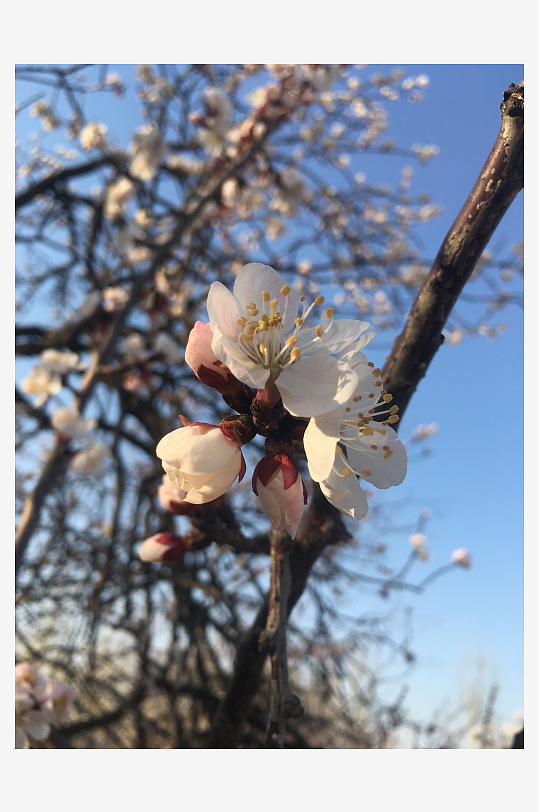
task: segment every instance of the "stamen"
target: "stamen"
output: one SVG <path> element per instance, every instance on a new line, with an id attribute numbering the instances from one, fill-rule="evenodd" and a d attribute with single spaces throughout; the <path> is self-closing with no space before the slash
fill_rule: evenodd
<path id="1" fill-rule="evenodd" d="M 281 288 L 280 292 L 282 296 L 286 296 L 290 293 L 291 289 L 292 288 L 288 285 L 286 285 Z"/>
<path id="2" fill-rule="evenodd" d="M 297 326 L 302 326 L 303 322 L 303 319 L 298 317 L 294 321 Z"/>
<path id="3" fill-rule="evenodd" d="M 291 362 L 293 362 L 297 361 L 300 357 L 300 349 L 296 347 L 291 351 L 290 358 Z"/>
<path id="4" fill-rule="evenodd" d="M 247 319 L 244 317 L 242 317 L 237 319 L 237 323 L 244 328 L 247 323 Z"/>
<path id="5" fill-rule="evenodd" d="M 338 445 L 336 445 L 335 454 L 337 455 L 342 453 L 342 448 Z"/>
<path id="6" fill-rule="evenodd" d="M 388 450 L 384 455 L 384 459 L 389 459 L 394 452 L 393 450 Z"/>
<path id="7" fill-rule="evenodd" d="M 388 422 L 391 424 L 395 423 L 399 421 L 399 416 L 397 415 L 392 415 L 392 416 L 388 418 Z"/>
<path id="8" fill-rule="evenodd" d="M 372 476 L 372 471 L 368 470 L 369 469 L 365 469 L 361 471 L 360 472 L 360 476 L 366 477 L 368 476 Z"/>
<path id="9" fill-rule="evenodd" d="M 324 296 L 320 295 L 314 300 L 314 304 L 321 306 L 324 302 Z"/>
<path id="10" fill-rule="evenodd" d="M 372 362 L 368 362 L 367 365 L 372 368 L 374 368 L 374 363 Z"/>
<path id="11" fill-rule="evenodd" d="M 399 406 L 397 405 L 395 405 L 391 407 L 389 411 L 390 414 L 394 414 L 399 410 Z"/>
<path id="12" fill-rule="evenodd" d="M 324 336 L 324 331 L 321 325 L 318 325 L 316 328 L 316 333 L 319 338 L 322 338 L 323 334 Z"/>
<path id="13" fill-rule="evenodd" d="M 330 319 L 334 317 L 334 312 L 335 312 L 333 307 L 330 307 L 326 309 L 326 318 Z"/>
<path id="14" fill-rule="evenodd" d="M 262 293 L 262 298 L 264 303 L 266 303 L 270 301 L 271 297 L 269 293 L 270 292 L 264 291 Z"/>
<path id="15" fill-rule="evenodd" d="M 372 374 L 376 376 L 377 376 L 381 373 L 381 369 L 377 368 L 376 368 L 372 370 Z"/>
<path id="16" fill-rule="evenodd" d="M 340 475 L 346 477 L 351 475 L 351 472 L 350 468 L 345 468 L 341 471 Z"/>
<path id="17" fill-rule="evenodd" d="M 287 347 L 291 347 L 297 344 L 297 339 L 295 336 L 291 336 L 286 340 L 285 345 Z"/>
<path id="18" fill-rule="evenodd" d="M 390 394 L 384 394 L 382 389 L 381 395 L 383 395 L 383 399 L 385 403 L 390 403 L 393 398 L 394 397 Z"/>

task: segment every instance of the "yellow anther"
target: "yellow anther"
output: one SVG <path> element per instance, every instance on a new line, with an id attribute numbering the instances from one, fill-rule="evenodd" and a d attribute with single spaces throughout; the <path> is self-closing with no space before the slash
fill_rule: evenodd
<path id="1" fill-rule="evenodd" d="M 392 415 L 392 416 L 388 418 L 388 422 L 391 424 L 395 423 L 399 421 L 399 416 L 397 415 Z"/>
<path id="2" fill-rule="evenodd" d="M 320 295 L 315 299 L 314 303 L 319 306 L 321 306 L 324 302 L 324 296 Z"/>
<path id="3" fill-rule="evenodd" d="M 264 303 L 266 303 L 270 301 L 271 297 L 269 293 L 270 292 L 264 291 L 262 293 L 262 298 Z"/>
<path id="4" fill-rule="evenodd" d="M 363 413 L 359 412 L 358 413 L 358 418 L 363 419 L 364 417 Z"/>
<path id="5" fill-rule="evenodd" d="M 303 319 L 301 318 L 296 318 L 294 321 L 295 324 L 299 326 L 301 326 L 303 323 Z"/>
<path id="6" fill-rule="evenodd" d="M 372 368 L 374 368 L 374 363 L 372 362 L 368 362 L 368 364 L 367 365 Z"/>
<path id="7" fill-rule="evenodd" d="M 385 445 L 384 444 L 383 449 L 384 451 L 388 451 L 389 450 L 389 446 Z"/>
<path id="8" fill-rule="evenodd" d="M 375 376 L 377 376 L 381 373 L 381 369 L 377 368 L 376 368 L 372 370 L 372 374 Z"/>
<path id="9" fill-rule="evenodd" d="M 385 435 L 386 433 L 385 429 L 380 429 L 376 428 L 373 430 L 382 435 Z"/>
<path id="10" fill-rule="evenodd" d="M 245 341 L 251 341 L 253 340 L 253 336 L 252 334 L 248 335 L 246 334 L 242 334 L 239 338 Z"/>
<path id="11" fill-rule="evenodd" d="M 259 346 L 260 353 L 267 354 L 269 350 L 267 345 L 265 343 L 261 343 Z"/>
<path id="12" fill-rule="evenodd" d="M 399 406 L 398 405 L 394 405 L 390 408 L 389 412 L 390 414 L 394 414 L 399 410 Z"/>
<path id="13" fill-rule="evenodd" d="M 361 400 L 361 396 L 357 396 L 353 398 L 353 402 L 357 402 L 356 403 L 360 401 Z"/>
<path id="14" fill-rule="evenodd" d="M 365 436 L 372 436 L 374 432 L 374 431 L 372 428 L 368 427 L 362 427 L 364 437 Z"/>
<path id="15" fill-rule="evenodd" d="M 335 454 L 337 455 L 342 453 L 342 450 L 340 446 L 338 445 L 336 445 Z"/>
<path id="16" fill-rule="evenodd" d="M 244 328 L 247 323 L 247 319 L 244 317 L 242 317 L 237 319 L 237 323 Z"/>
<path id="17" fill-rule="evenodd" d="M 262 319 L 261 318 L 258 322 L 258 327 L 261 332 L 268 330 L 268 322 Z"/>
<path id="18" fill-rule="evenodd" d="M 394 397 L 390 394 L 387 394 L 383 395 L 383 401 L 386 403 L 390 403 L 393 398 Z"/>
<path id="19" fill-rule="evenodd" d="M 384 459 L 389 459 L 394 452 L 393 450 L 388 450 L 384 455 Z"/>
<path id="20" fill-rule="evenodd" d="M 254 317 L 258 315 L 259 314 L 259 310 L 255 307 L 252 307 L 248 312 L 251 317 Z"/>
<path id="21" fill-rule="evenodd" d="M 368 397 L 370 398 L 374 398 L 374 394 L 373 393 L 369 393 Z"/>
<path id="22" fill-rule="evenodd" d="M 291 347 L 297 344 L 297 338 L 293 336 L 291 336 L 286 340 L 285 344 L 287 347 Z"/>
<path id="23" fill-rule="evenodd" d="M 378 446 L 376 445 L 372 445 L 369 447 L 373 450 L 377 450 Z"/>
<path id="24" fill-rule="evenodd" d="M 383 389 L 382 389 L 380 394 L 383 396 L 387 394 L 387 390 Z"/>
<path id="25" fill-rule="evenodd" d="M 326 309 L 326 318 L 330 319 L 334 317 L 334 312 L 335 312 L 333 307 L 330 307 Z"/>
<path id="26" fill-rule="evenodd" d="M 321 325 L 318 325 L 316 328 L 316 335 L 320 338 L 324 335 L 324 331 Z"/>
<path id="27" fill-rule="evenodd" d="M 388 421 L 386 420 L 387 421 L 382 421 L 382 425 L 385 426 L 389 425 L 388 424 Z"/>
<path id="28" fill-rule="evenodd" d="M 378 387 L 383 385 L 381 380 L 374 382 L 374 386 Z"/>
<path id="29" fill-rule="evenodd" d="M 303 295 L 301 296 L 300 297 L 300 301 L 302 302 L 306 301 L 306 297 Z"/>
<path id="30" fill-rule="evenodd" d="M 368 412 L 368 414 L 374 414 L 374 409 L 369 409 Z"/>
<path id="31" fill-rule="evenodd" d="M 341 472 L 341 476 L 342 476 L 346 477 L 351 475 L 351 470 L 348 468 L 344 468 Z"/>
<path id="32" fill-rule="evenodd" d="M 293 362 L 297 361 L 300 357 L 300 352 L 299 348 L 295 347 L 291 352 L 290 357 L 291 361 Z"/>
<path id="33" fill-rule="evenodd" d="M 350 407 L 348 407 L 344 410 L 347 412 L 350 412 L 351 408 L 350 410 Z"/>
<path id="34" fill-rule="evenodd" d="M 281 288 L 280 292 L 282 296 L 286 296 L 290 293 L 291 289 L 292 288 L 288 285 L 286 285 Z"/>
<path id="35" fill-rule="evenodd" d="M 365 469 L 361 471 L 360 472 L 360 476 L 366 477 L 368 476 L 372 476 L 372 471 L 368 470 L 369 469 Z"/>

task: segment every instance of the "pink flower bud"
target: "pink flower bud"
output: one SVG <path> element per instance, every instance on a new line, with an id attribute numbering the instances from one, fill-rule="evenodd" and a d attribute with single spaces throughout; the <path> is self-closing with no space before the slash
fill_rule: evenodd
<path id="1" fill-rule="evenodd" d="M 285 529 L 294 540 L 297 528 L 303 514 L 304 506 L 307 502 L 307 493 L 298 469 L 290 457 L 283 454 L 277 454 L 271 458 L 267 456 L 258 463 L 253 474 L 252 485 L 254 493 L 259 497 L 264 510 L 271 520 L 272 528 L 276 530 Z"/>
<path id="2" fill-rule="evenodd" d="M 191 541 L 191 535 L 181 536 L 168 532 L 157 534 L 145 540 L 138 551 L 139 558 L 143 561 L 147 562 L 170 563 L 177 561 L 180 558 L 189 550 Z"/>

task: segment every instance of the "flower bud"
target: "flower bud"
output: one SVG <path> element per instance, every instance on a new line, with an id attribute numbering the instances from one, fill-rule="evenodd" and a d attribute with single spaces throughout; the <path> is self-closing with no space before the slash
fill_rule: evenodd
<path id="1" fill-rule="evenodd" d="M 190 549 L 191 543 L 191 534 L 182 536 L 169 532 L 159 533 L 145 540 L 139 549 L 138 554 L 140 559 L 145 562 L 170 563 L 177 561 L 180 558 Z"/>
<path id="2" fill-rule="evenodd" d="M 451 556 L 453 563 L 464 568 L 470 568 L 471 564 L 471 557 L 466 547 L 454 550 Z"/>
<path id="3" fill-rule="evenodd" d="M 237 477 L 241 482 L 246 470 L 245 462 L 239 445 L 234 441 L 228 439 L 218 426 L 205 423 L 191 423 L 182 417 L 183 427 L 167 434 L 157 446 L 156 454 L 162 461 L 163 467 L 173 485 L 186 493 L 184 501 L 195 505 L 209 502 L 224 494 Z"/>
<path id="4" fill-rule="evenodd" d="M 252 487 L 254 492 L 260 499 L 264 510 L 271 520 L 273 530 L 285 529 L 294 540 L 297 528 L 303 514 L 304 506 L 307 502 L 307 493 L 298 469 L 290 457 L 284 454 L 277 454 L 273 456 L 267 456 L 260 460 L 255 469 L 252 480 Z"/>

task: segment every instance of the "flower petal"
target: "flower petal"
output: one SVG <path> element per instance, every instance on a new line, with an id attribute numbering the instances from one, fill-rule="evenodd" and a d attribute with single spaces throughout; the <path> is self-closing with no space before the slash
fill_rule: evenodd
<path id="1" fill-rule="evenodd" d="M 394 430 L 389 426 L 384 427 L 373 422 L 370 427 L 380 426 L 380 430 L 384 430 L 385 434 L 381 435 L 376 432 L 373 436 L 359 438 L 350 443 L 344 440 L 346 447 L 346 454 L 353 468 L 359 473 L 364 470 L 371 471 L 370 475 L 361 474 L 363 479 L 378 488 L 383 489 L 398 485 L 405 479 L 407 468 L 407 456 L 405 448 Z"/>
<path id="2" fill-rule="evenodd" d="M 368 504 L 365 496 L 355 476 L 341 477 L 333 470 L 329 477 L 320 484 L 321 490 L 331 504 L 333 504 L 336 508 L 357 520 L 364 518 L 368 512 Z"/>
<path id="3" fill-rule="evenodd" d="M 207 309 L 211 328 L 215 334 L 215 328 L 217 327 L 228 337 L 235 340 L 243 328 L 237 322 L 239 315 L 236 301 L 232 293 L 220 282 L 214 282 L 210 287 L 207 299 Z"/>
<path id="4" fill-rule="evenodd" d="M 276 381 L 276 385 L 281 395 L 284 407 L 294 416 L 311 417 L 327 413 L 346 402 L 355 390 L 357 379 L 356 373 L 348 366 L 329 356 L 303 358 L 282 371 Z"/>
<path id="5" fill-rule="evenodd" d="M 198 427 L 194 425 L 174 430 L 166 435 L 157 446 L 156 453 L 159 458 L 185 473 L 195 475 L 204 475 L 218 470 L 229 461 L 238 450 L 238 446 L 224 436 L 218 427 L 201 434 Z"/>
<path id="6" fill-rule="evenodd" d="M 241 269 L 235 281 L 234 292 L 239 308 L 243 311 L 240 315 L 247 316 L 246 306 L 251 302 L 262 303 L 262 291 L 267 291 L 272 299 L 278 299 L 278 309 L 283 319 L 283 335 L 294 329 L 294 319 L 298 316 L 299 294 L 292 288 L 285 298 L 280 291 L 287 284 L 283 277 L 270 266 L 255 262 L 248 264 Z"/>
<path id="7" fill-rule="evenodd" d="M 312 479 L 317 482 L 324 480 L 330 475 L 335 459 L 336 445 L 339 439 L 342 414 L 342 406 L 321 416 L 311 418 L 303 437 L 304 448 L 307 456 L 309 471 Z"/>
<path id="8" fill-rule="evenodd" d="M 331 355 L 339 353 L 348 348 L 370 326 L 368 322 L 350 319 L 346 319 L 336 320 L 332 323 L 327 319 L 322 322 L 322 326 L 326 331 L 320 340 L 310 348 L 306 349 L 307 355 L 315 355 L 322 352 Z M 309 341 L 313 341 L 316 337 L 316 327 L 303 329 L 297 334 L 298 342 L 298 346 L 301 346 Z"/>

